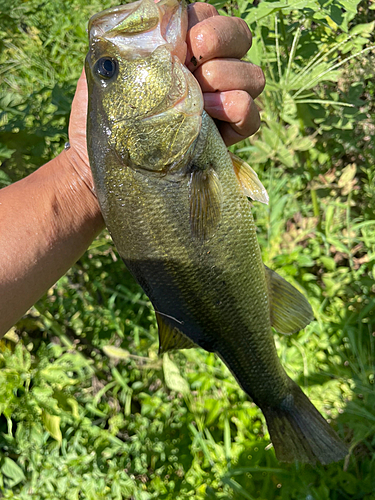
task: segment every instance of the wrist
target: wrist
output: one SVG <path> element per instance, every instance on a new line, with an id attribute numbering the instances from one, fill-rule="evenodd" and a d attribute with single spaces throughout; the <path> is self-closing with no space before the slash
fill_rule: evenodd
<path id="1" fill-rule="evenodd" d="M 67 168 L 68 166 L 73 169 L 87 187 L 94 195 L 96 197 L 95 189 L 91 172 L 88 156 L 86 150 L 82 150 L 78 147 L 67 142 L 63 151 L 57 157 L 60 164 L 63 168 Z"/>
<path id="2" fill-rule="evenodd" d="M 104 224 L 97 199 L 89 188 L 91 177 L 85 178 L 83 172 L 77 173 L 77 166 L 73 165 L 68 156 L 64 152 L 26 178 L 0 190 L 1 223 L 0 240 L 0 335 L 16 322 L 81 256 L 104 227 Z"/>

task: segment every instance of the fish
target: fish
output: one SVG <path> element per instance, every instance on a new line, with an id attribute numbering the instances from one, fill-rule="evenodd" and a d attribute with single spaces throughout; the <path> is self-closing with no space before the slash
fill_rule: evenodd
<path id="1" fill-rule="evenodd" d="M 153 304 L 159 330 L 160 352 L 197 347 L 216 353 L 229 368 L 242 388 L 264 414 L 277 458 L 281 461 L 326 464 L 343 459 L 349 453 L 346 446 L 294 381 L 287 375 L 277 355 L 272 327 L 282 334 L 291 334 L 303 328 L 315 318 L 309 303 L 300 292 L 275 272 L 263 265 L 249 198 L 267 204 L 268 195 L 257 175 L 248 164 L 228 151 L 214 122 L 205 111 L 200 85 L 184 64 L 186 55 L 187 11 L 185 3 L 175 0 L 140 0 L 133 3 L 108 9 L 93 16 L 89 22 L 89 49 L 85 64 L 88 87 L 87 147 L 97 196 L 106 225 L 124 262 Z"/>

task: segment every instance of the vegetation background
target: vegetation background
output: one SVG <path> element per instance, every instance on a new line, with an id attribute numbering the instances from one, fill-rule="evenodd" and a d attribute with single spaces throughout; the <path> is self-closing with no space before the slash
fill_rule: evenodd
<path id="1" fill-rule="evenodd" d="M 254 33 L 254 42 L 247 58 L 263 67 L 268 83 L 259 103 L 262 109 L 262 126 L 258 135 L 232 148 L 257 170 L 270 195 L 270 206 L 254 206 L 264 262 L 304 292 L 312 305 L 317 320 L 294 337 L 275 337 L 282 363 L 351 448 L 346 462 L 317 467 L 277 463 L 261 411 L 244 395 L 224 365 L 215 356 L 202 350 L 188 350 L 158 358 L 157 324 L 150 303 L 122 265 L 107 234 L 102 234 L 74 267 L 27 314 L 0 343 L 0 497 L 16 499 L 76 500 L 125 499 L 278 499 L 334 500 L 375 498 L 375 412 L 374 369 L 375 339 L 375 103 L 374 0 L 217 1 L 212 3 L 224 13 L 243 17 Z M 19 180 L 61 151 L 66 139 L 71 100 L 87 48 L 86 22 L 92 14 L 117 3 L 112 0 L 2 0 L 0 8 L 0 186 Z"/>

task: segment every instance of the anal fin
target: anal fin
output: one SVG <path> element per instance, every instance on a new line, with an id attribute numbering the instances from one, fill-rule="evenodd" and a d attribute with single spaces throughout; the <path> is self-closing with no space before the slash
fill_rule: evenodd
<path id="1" fill-rule="evenodd" d="M 270 306 L 271 324 L 279 333 L 286 334 L 291 334 L 297 332 L 302 329 L 314 319 L 312 308 L 305 297 L 292 285 L 275 272 L 265 266 L 265 274 L 268 287 Z"/>
<path id="2" fill-rule="evenodd" d="M 185 349 L 197 347 L 190 339 L 180 332 L 178 328 L 170 325 L 161 313 L 155 311 L 159 332 L 159 354 L 162 354 L 168 351 L 181 349 Z"/>

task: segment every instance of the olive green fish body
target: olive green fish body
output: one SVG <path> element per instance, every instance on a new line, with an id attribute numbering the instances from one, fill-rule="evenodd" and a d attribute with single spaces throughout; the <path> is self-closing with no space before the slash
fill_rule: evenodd
<path id="1" fill-rule="evenodd" d="M 150 177 L 129 168 L 120 173 L 110 174 L 105 183 L 108 210 L 104 212 L 107 224 L 121 256 L 149 297 L 157 311 L 165 315 L 165 321 L 177 328 L 195 343 L 208 350 L 220 353 L 223 359 L 233 358 L 230 367 L 242 386 L 255 400 L 268 399 L 273 401 L 286 395 L 286 375 L 278 360 L 271 331 L 267 287 L 262 264 L 254 223 L 247 198 L 243 194 L 233 170 L 230 158 L 222 141 L 218 138 L 214 154 L 218 156 L 216 172 L 223 188 L 222 197 L 222 223 L 218 225 L 214 236 L 206 241 L 191 237 L 189 193 L 189 176 L 175 181 L 167 178 Z M 212 120 L 205 114 L 206 121 Z M 217 130 L 212 127 L 214 133 L 218 134 Z"/>
<path id="2" fill-rule="evenodd" d="M 89 91 L 88 148 L 97 193 L 105 221 L 121 256 L 154 305 L 158 320 L 161 351 L 198 345 L 220 355 L 242 387 L 264 411 L 278 458 L 284 460 L 321 461 L 325 463 L 342 458 L 347 450 L 299 388 L 286 374 L 278 359 L 270 324 L 286 334 L 300 329 L 312 319 L 311 309 L 300 293 L 263 265 L 247 195 L 265 202 L 261 185 L 251 168 L 229 154 L 212 119 L 203 110 L 203 102 L 199 85 L 183 64 L 185 54 L 186 12 L 182 4 L 174 0 L 164 0 L 158 4 L 145 0 L 97 14 L 90 22 L 90 49 L 86 65 Z"/>

